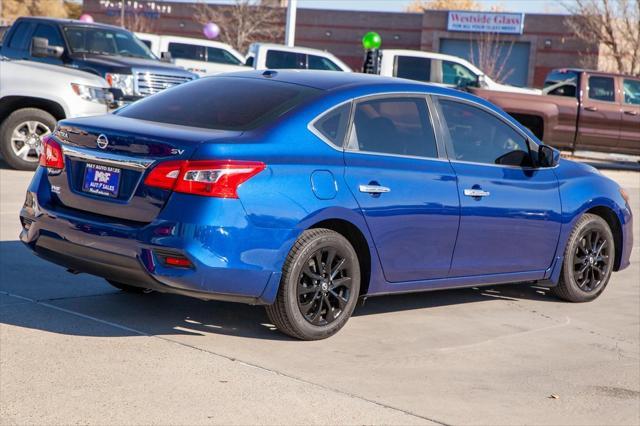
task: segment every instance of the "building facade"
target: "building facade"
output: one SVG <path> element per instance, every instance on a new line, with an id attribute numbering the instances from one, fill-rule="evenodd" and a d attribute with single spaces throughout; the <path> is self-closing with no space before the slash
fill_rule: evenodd
<path id="1" fill-rule="evenodd" d="M 501 48 L 494 50 L 508 72 L 504 81 L 521 86 L 541 86 L 548 71 L 554 68 L 573 67 L 597 67 L 599 47 L 579 40 L 571 32 L 564 15 L 479 13 L 455 22 L 455 12 L 434 10 L 421 13 L 400 13 L 305 9 L 299 8 L 297 12 L 296 29 L 296 45 L 328 50 L 358 71 L 362 67 L 364 53 L 360 40 L 367 31 L 376 31 L 382 36 L 382 48 L 395 49 L 411 49 L 447 53 L 466 58 L 477 64 L 486 43 L 499 43 Z M 145 28 L 135 28 L 150 32 L 191 37 L 203 37 L 201 24 L 194 19 L 197 3 L 155 3 L 151 10 L 150 3 L 126 0 L 125 13 L 131 18 L 144 16 Z M 118 0 L 84 0 L 84 12 L 92 15 L 95 21 L 116 24 L 120 24 L 120 9 Z M 516 25 L 486 26 L 487 22 L 513 24 L 511 15 L 519 15 L 521 19 Z M 285 9 L 281 7 L 278 24 L 284 27 Z M 159 4 L 163 6 L 162 11 L 154 9 Z M 141 20 L 129 19 L 129 23 Z"/>

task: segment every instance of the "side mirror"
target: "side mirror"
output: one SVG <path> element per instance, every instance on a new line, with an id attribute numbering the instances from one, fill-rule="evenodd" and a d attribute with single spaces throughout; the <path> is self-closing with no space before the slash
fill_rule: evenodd
<path id="1" fill-rule="evenodd" d="M 485 88 L 487 87 L 486 76 L 483 74 L 477 76 L 477 87 L 480 88 Z"/>
<path id="2" fill-rule="evenodd" d="M 557 166 L 560 160 L 560 152 L 557 150 L 547 145 L 540 145 L 538 152 L 538 160 L 537 162 L 539 167 L 545 167 L 545 168 Z"/>
<path id="3" fill-rule="evenodd" d="M 59 58 L 63 55 L 64 51 L 63 47 L 55 46 L 49 46 L 48 39 L 39 37 L 34 37 L 31 42 L 31 55 L 35 57 L 48 57 Z"/>
<path id="4" fill-rule="evenodd" d="M 171 52 L 167 51 L 163 52 L 161 52 L 161 60 L 164 62 L 172 63 L 173 61 L 173 60 Z"/>

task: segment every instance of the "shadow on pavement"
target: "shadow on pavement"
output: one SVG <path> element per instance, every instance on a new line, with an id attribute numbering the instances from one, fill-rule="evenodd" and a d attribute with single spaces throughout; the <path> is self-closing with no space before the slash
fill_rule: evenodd
<path id="1" fill-rule="evenodd" d="M 142 334 L 157 335 L 200 335 L 217 334 L 256 339 L 291 340 L 277 331 L 269 322 L 263 307 L 213 301 L 206 301 L 169 294 L 153 293 L 142 295 L 125 293 L 111 287 L 102 279 L 85 274 L 75 275 L 69 274 L 62 268 L 39 259 L 18 241 L 2 241 L 0 245 L 0 292 L 29 298 L 27 300 L 0 294 L 0 323 L 68 335 L 123 337 Z M 356 317 L 469 303 L 524 299 L 557 302 L 555 298 L 542 289 L 526 284 L 511 284 L 493 287 L 451 290 L 373 297 L 358 305 L 354 313 Z M 117 325 L 122 327 L 108 327 L 88 324 L 83 316 Z M 59 314 L 53 314 L 52 306 L 59 310 Z"/>

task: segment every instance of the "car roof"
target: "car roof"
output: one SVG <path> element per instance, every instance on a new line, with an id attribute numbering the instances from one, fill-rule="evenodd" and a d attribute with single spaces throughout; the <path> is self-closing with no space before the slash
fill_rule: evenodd
<path id="1" fill-rule="evenodd" d="M 78 20 L 62 18 L 57 18 L 36 16 L 32 17 L 22 17 L 18 19 L 20 20 L 41 21 L 50 23 L 61 24 L 69 24 L 85 26 L 90 27 L 94 27 L 115 29 L 123 31 L 129 31 L 121 27 L 107 24 L 92 22 L 87 22 Z"/>

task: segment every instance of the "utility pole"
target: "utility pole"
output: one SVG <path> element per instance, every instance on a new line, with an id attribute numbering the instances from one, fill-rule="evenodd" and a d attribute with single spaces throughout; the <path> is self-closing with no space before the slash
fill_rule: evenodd
<path id="1" fill-rule="evenodd" d="M 120 19 L 121 27 L 125 28 L 125 0 L 121 0 L 121 4 Z"/>
<path id="2" fill-rule="evenodd" d="M 286 21 L 285 38 L 285 45 L 293 47 L 295 44 L 295 36 L 296 18 L 297 0 L 288 0 Z"/>

